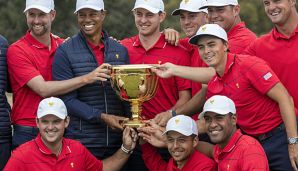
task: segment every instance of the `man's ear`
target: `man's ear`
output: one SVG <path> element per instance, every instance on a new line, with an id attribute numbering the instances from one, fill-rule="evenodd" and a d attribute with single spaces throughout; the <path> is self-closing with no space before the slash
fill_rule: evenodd
<path id="1" fill-rule="evenodd" d="M 231 116 L 232 120 L 232 124 L 235 125 L 236 125 L 237 121 L 237 117 L 236 114 L 234 114 Z"/>
<path id="2" fill-rule="evenodd" d="M 69 127 L 68 126 L 70 121 L 70 117 L 68 115 L 65 119 L 65 128 Z"/>
<path id="3" fill-rule="evenodd" d="M 55 18 L 56 14 L 56 11 L 55 10 L 51 10 L 50 12 L 51 18 L 52 23 L 53 22 Z"/>
<path id="4" fill-rule="evenodd" d="M 198 146 L 199 140 L 197 135 L 196 137 L 194 137 L 193 141 L 193 145 L 194 149 Z"/>
<path id="5" fill-rule="evenodd" d="M 234 13 L 234 17 L 241 15 L 240 14 L 240 5 L 235 5 L 233 8 Z"/>
<path id="6" fill-rule="evenodd" d="M 36 124 L 39 129 L 39 123 L 38 125 L 39 121 L 39 120 L 36 116 L 36 120 L 35 118 L 36 122 Z"/>
<path id="7" fill-rule="evenodd" d="M 161 12 L 159 13 L 160 23 L 161 23 L 165 20 L 166 16 L 166 12 Z"/>

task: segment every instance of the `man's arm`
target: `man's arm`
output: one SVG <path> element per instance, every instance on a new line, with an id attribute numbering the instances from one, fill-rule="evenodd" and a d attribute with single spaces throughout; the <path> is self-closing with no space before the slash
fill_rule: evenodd
<path id="1" fill-rule="evenodd" d="M 196 113 L 200 111 L 200 110 L 203 106 L 206 98 L 205 98 L 207 90 L 207 85 L 202 85 L 202 89 L 189 100 L 185 103 L 176 108 L 173 108 L 174 111 L 169 111 L 163 112 L 155 116 L 154 120 L 158 125 L 165 126 L 168 120 L 172 117 L 172 113 L 174 112 L 178 115 L 181 114 L 191 116 Z"/>
<path id="2" fill-rule="evenodd" d="M 117 171 L 121 169 L 128 159 L 131 153 L 129 152 L 131 151 L 135 148 L 137 141 L 138 138 L 137 133 L 134 129 L 127 127 L 126 127 L 123 132 L 123 147 L 110 157 L 102 161 L 103 165 L 103 171 Z M 126 152 L 124 151 L 129 150 Z"/>
<path id="3" fill-rule="evenodd" d="M 166 63 L 164 64 L 159 66 L 153 69 L 152 69 L 159 77 L 164 78 L 169 78 L 173 76 L 181 77 L 182 78 L 191 80 L 197 82 L 206 83 L 204 84 L 208 83 L 211 78 L 215 75 L 215 71 L 213 68 L 207 67 L 195 67 L 181 66 L 170 63 Z"/>
<path id="4" fill-rule="evenodd" d="M 208 85 L 202 84 L 202 86 L 201 90 L 194 95 L 189 101 L 180 107 L 176 109 L 176 113 L 178 114 L 182 114 L 186 115 L 191 116 L 196 113 L 200 111 L 200 110 L 203 106 L 206 100 L 207 86 Z"/>
<path id="5" fill-rule="evenodd" d="M 91 72 L 85 75 L 66 80 L 60 81 L 45 81 L 43 77 L 40 75 L 37 76 L 28 81 L 27 86 L 31 89 L 38 94 L 43 97 L 56 96 L 68 93 L 81 87 L 87 84 L 90 84 L 96 81 L 106 81 L 108 77 L 109 78 L 110 78 L 109 73 L 108 66 L 111 66 L 108 64 L 103 64 Z"/>
<path id="6" fill-rule="evenodd" d="M 280 110 L 281 115 L 286 128 L 287 138 L 293 137 L 297 137 L 297 123 L 296 118 L 293 101 L 292 100 L 286 89 L 281 83 L 278 83 L 268 91 L 267 95 L 272 99 L 278 103 Z M 296 164 L 298 164 L 298 144 L 294 144 L 292 145 L 288 145 L 289 150 L 289 154 L 292 166 L 294 170 L 298 170 Z"/>

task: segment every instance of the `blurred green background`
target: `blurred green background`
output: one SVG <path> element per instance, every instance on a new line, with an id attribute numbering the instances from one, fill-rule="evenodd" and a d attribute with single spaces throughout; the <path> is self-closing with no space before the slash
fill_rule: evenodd
<path id="1" fill-rule="evenodd" d="M 104 27 L 110 35 L 118 39 L 122 39 L 136 34 L 136 31 L 131 10 L 134 4 L 134 0 L 105 0 L 105 7 L 108 12 L 108 14 L 105 20 Z M 4 35 L 8 39 L 9 43 L 12 43 L 22 36 L 26 32 L 27 28 L 23 11 L 25 7 L 25 0 L 0 0 L 0 34 Z M 76 17 L 73 13 L 75 6 L 76 0 L 55 0 L 56 9 L 57 13 L 56 18 L 53 24 L 52 31 L 55 34 L 63 38 L 71 36 L 78 31 Z M 251 29 L 258 35 L 268 32 L 272 27 L 272 25 L 265 15 L 262 3 L 262 0 L 239 0 L 241 7 L 241 14 L 242 20 L 246 22 L 247 26 Z M 179 21 L 179 17 L 175 17 L 170 15 L 173 10 L 179 6 L 180 0 L 164 0 L 167 14 L 167 20 L 162 24 L 162 28 L 168 27 L 172 27 L 180 31 Z"/>

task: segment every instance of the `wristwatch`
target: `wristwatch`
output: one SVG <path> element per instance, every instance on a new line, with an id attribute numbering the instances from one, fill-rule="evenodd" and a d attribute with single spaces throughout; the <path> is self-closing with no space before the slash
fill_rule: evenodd
<path id="1" fill-rule="evenodd" d="M 298 137 L 291 137 L 289 138 L 288 139 L 288 144 L 293 145 L 294 144 L 298 144 Z"/>
<path id="2" fill-rule="evenodd" d="M 172 114 L 172 117 L 176 116 L 177 114 L 175 110 L 171 109 L 167 111 Z"/>

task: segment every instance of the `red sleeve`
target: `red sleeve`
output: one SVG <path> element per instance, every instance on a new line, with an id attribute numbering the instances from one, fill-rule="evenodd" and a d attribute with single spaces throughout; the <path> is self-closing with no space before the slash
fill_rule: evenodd
<path id="1" fill-rule="evenodd" d="M 144 161 L 147 168 L 151 171 L 167 171 L 167 165 L 168 165 L 161 157 L 157 152 L 155 148 L 148 143 L 145 144 L 141 146 L 142 152 L 142 157 Z"/>
<path id="2" fill-rule="evenodd" d="M 10 75 L 15 82 L 12 84 L 17 84 L 18 86 L 16 87 L 21 87 L 25 85 L 30 80 L 35 77 L 39 75 L 41 75 L 30 59 L 30 54 L 29 54 L 22 48 L 21 47 L 12 45 L 8 50 L 7 54 L 7 58 L 8 68 Z"/>
<path id="3" fill-rule="evenodd" d="M 178 77 L 174 77 L 176 83 L 178 88 L 178 91 L 186 90 L 191 88 L 191 81 L 189 80 Z M 186 66 L 190 66 L 190 58 L 189 54 L 185 51 L 184 52 L 186 53 L 181 53 L 181 55 L 179 61 L 178 61 L 177 65 Z"/>
<path id="4" fill-rule="evenodd" d="M 248 71 L 246 73 L 247 77 L 256 89 L 260 92 L 264 94 L 265 94 L 275 85 L 279 82 L 280 82 L 277 76 L 267 64 L 266 62 L 261 59 L 254 57 L 254 61 L 252 66 L 248 67 Z"/>
<path id="5" fill-rule="evenodd" d="M 86 169 L 84 170 L 89 171 L 102 171 L 103 169 L 103 165 L 101 160 L 99 160 L 94 156 L 83 146 L 82 147 L 84 151 L 83 154 L 84 154 L 84 158 L 85 162 L 84 161 L 85 167 Z"/>
<path id="6" fill-rule="evenodd" d="M 260 145 L 258 146 L 249 146 L 252 148 L 246 148 L 246 149 L 242 154 L 243 156 L 239 162 L 240 162 L 240 167 L 239 169 L 247 171 L 269 171 L 268 161 L 265 154 L 261 148 Z"/>
<path id="7" fill-rule="evenodd" d="M 17 150 L 14 150 L 12 154 L 3 171 L 25 171 L 27 169 L 25 164 L 24 164 L 23 160 L 19 160 L 21 159 L 16 156 L 20 156 L 22 154 L 18 151 L 20 150 L 15 149 Z"/>
<path id="8" fill-rule="evenodd" d="M 243 50 L 241 54 L 249 55 L 254 56 L 256 56 L 256 50 L 255 52 L 256 47 L 255 49 L 256 44 L 256 40 L 251 43 L 250 44 L 250 45 L 246 47 L 244 51 Z"/>

